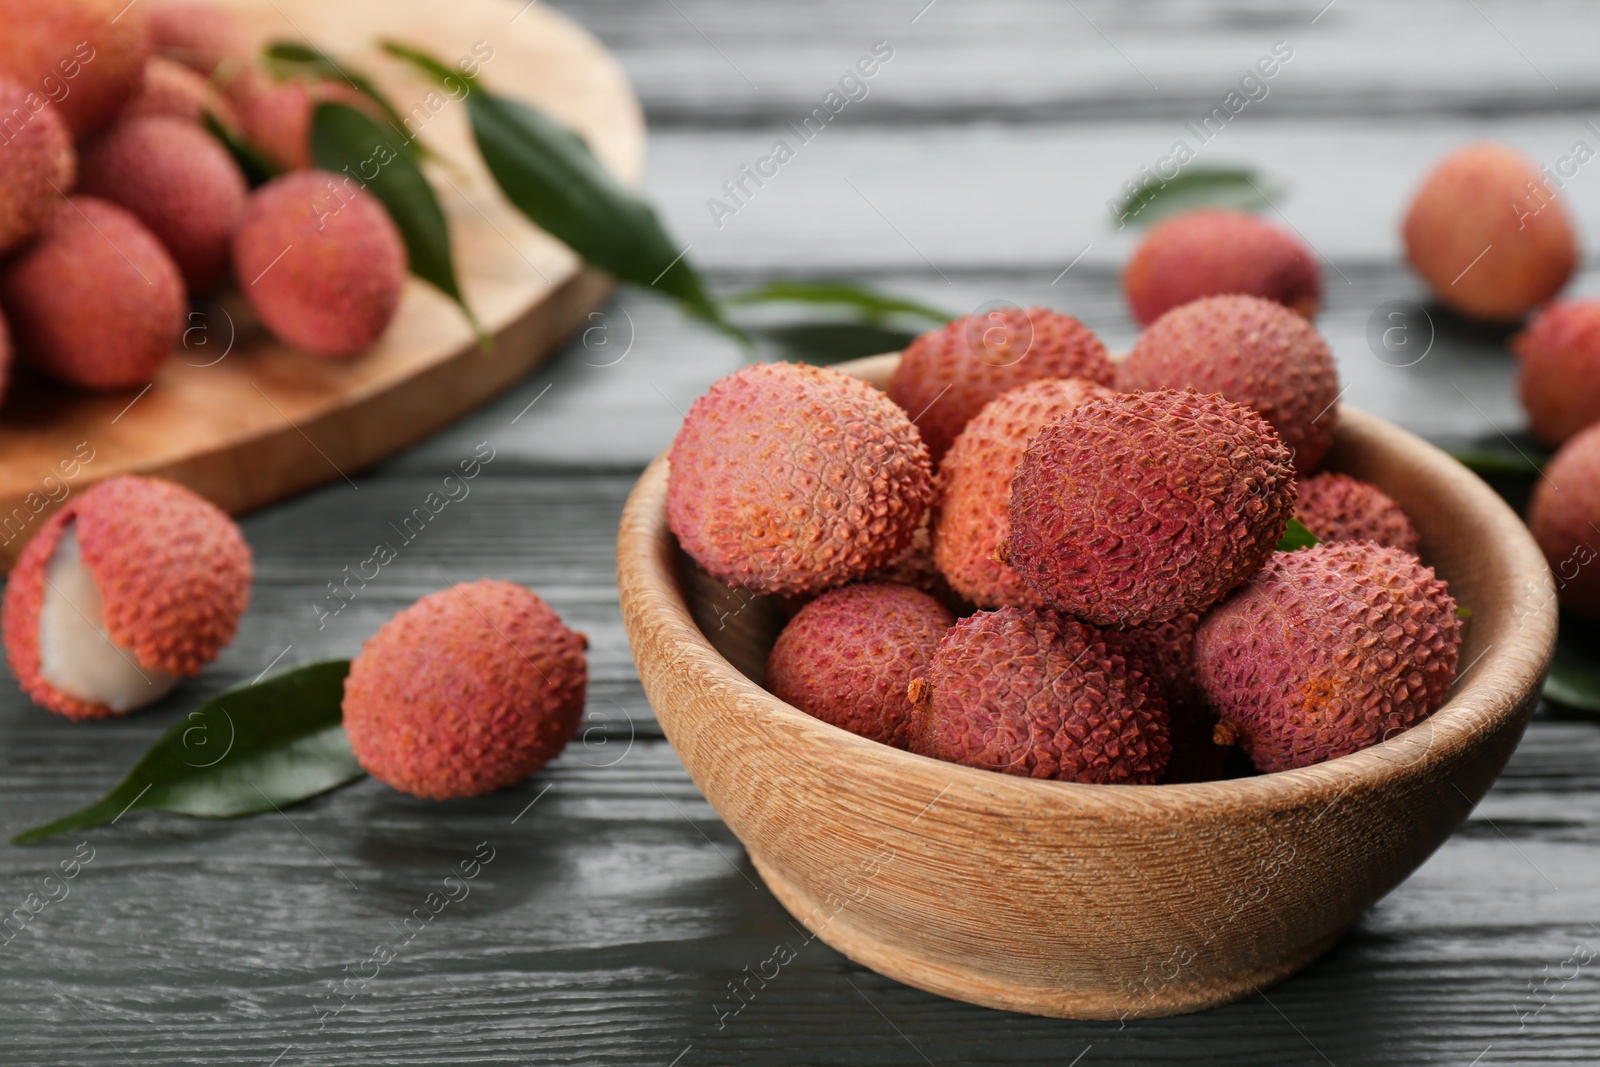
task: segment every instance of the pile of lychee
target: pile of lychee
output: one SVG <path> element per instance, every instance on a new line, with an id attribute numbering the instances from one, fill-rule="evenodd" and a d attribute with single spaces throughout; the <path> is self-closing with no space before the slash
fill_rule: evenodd
<path id="1" fill-rule="evenodd" d="M 1376 487 L 1319 467 L 1334 441 L 1340 388 L 1331 351 L 1304 313 L 1317 306 L 1316 266 L 1285 256 L 1270 296 L 1196 293 L 1185 254 L 1162 266 L 1162 234 L 1154 233 L 1129 274 L 1130 296 L 1151 324 L 1121 362 L 1075 317 L 1038 308 L 959 319 L 912 342 L 883 391 L 838 369 L 783 363 L 752 365 L 717 382 L 691 408 L 670 452 L 667 518 L 684 551 L 716 579 L 798 608 L 774 642 L 763 684 L 797 709 L 870 740 L 981 769 L 1101 785 L 1196 781 L 1249 772 L 1223 758 L 1236 745 L 1261 772 L 1289 770 L 1349 754 L 1411 728 L 1444 704 L 1456 675 L 1463 622 L 1445 583 L 1419 557 L 1419 534 L 1400 506 Z M 1322 543 L 1279 552 L 1290 518 L 1297 517 Z M 1231 215 L 1221 233 L 1264 225 Z"/>
<path id="2" fill-rule="evenodd" d="M 209 296 L 233 281 L 265 328 L 285 343 L 320 356 L 343 357 L 362 351 L 383 333 L 399 305 L 408 259 L 399 232 L 382 205 L 355 180 L 313 170 L 309 141 L 313 108 L 324 99 L 373 106 L 349 85 L 277 78 L 257 64 L 233 15 L 220 8 L 194 3 L 131 4 L 121 0 L 0 0 L 0 308 L 0 388 L 14 347 L 21 360 L 59 382 L 89 390 L 117 390 L 144 386 L 183 341 L 191 299 Z M 207 118 L 254 148 L 283 173 L 252 192 L 232 153 L 206 127 Z"/>

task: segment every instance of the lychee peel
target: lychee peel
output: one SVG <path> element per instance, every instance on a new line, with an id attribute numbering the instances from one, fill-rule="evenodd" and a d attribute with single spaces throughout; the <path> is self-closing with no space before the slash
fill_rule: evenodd
<path id="1" fill-rule="evenodd" d="M 1030 587 L 1055 608 L 1100 626 L 1138 626 L 1204 610 L 1249 577 L 1272 554 L 1292 512 L 1296 493 L 1289 451 L 1260 414 L 1220 396 L 1160 390 L 1091 400 L 1048 423 L 1027 448 L 1013 480 L 1010 536 L 1003 554 Z"/>
<path id="2" fill-rule="evenodd" d="M 101 718 L 115 713 L 109 704 L 67 696 L 41 676 L 40 636 L 41 610 L 48 594 L 46 572 L 68 530 L 75 536 L 79 553 L 104 606 L 100 623 L 111 643 L 130 654 L 141 669 L 179 676 L 194 676 L 230 643 L 249 600 L 252 566 L 251 553 L 236 523 L 217 507 L 178 485 L 158 479 L 124 476 L 107 480 L 66 501 L 28 542 L 9 578 L 3 604 L 4 643 L 11 666 L 24 690 L 38 703 L 69 718 Z"/>
<path id="3" fill-rule="evenodd" d="M 1163 698 L 1120 648 L 1094 627 L 1044 611 L 1006 607 L 961 619 L 941 640 L 925 678 L 913 682 L 909 691 L 919 715 L 912 737 L 912 751 L 964 765 L 1028 777 L 1099 784 L 1153 784 L 1161 778 L 1171 754 L 1168 717 Z"/>
<path id="4" fill-rule="evenodd" d="M 1118 385 L 1123 390 L 1190 389 L 1203 393 L 1215 393 L 1259 411 L 1293 452 L 1296 468 L 1305 473 L 1315 469 L 1334 442 L 1340 389 L 1336 365 L 1328 345 L 1310 321 L 1277 303 L 1254 296 L 1225 295 L 1199 299 L 1166 312 L 1141 335 L 1118 370 Z"/>
<path id="5" fill-rule="evenodd" d="M 1583 428 L 1600 420 L 1600 299 L 1558 301 L 1539 313 L 1526 328 L 1510 341 L 1520 363 L 1520 395 L 1533 434 L 1550 447 L 1558 447 Z"/>
<path id="6" fill-rule="evenodd" d="M 1322 283 L 1319 269 L 1309 249 L 1298 238 L 1251 214 L 1206 208 L 1181 214 L 1153 226 L 1129 261 L 1122 280 L 1130 308 L 1138 322 L 1147 326 L 1169 310 L 1209 295 L 1242 294 L 1274 301 L 1308 318 L 1315 315 L 1320 305 Z"/>
<path id="7" fill-rule="evenodd" d="M 1417 554 L 1420 541 L 1416 528 L 1397 502 L 1375 486 L 1341 473 L 1323 472 L 1299 482 L 1294 516 L 1321 541 L 1369 541 Z"/>
<path id="8" fill-rule="evenodd" d="M 1553 572 L 1562 605 L 1589 618 L 1600 620 L 1600 424 L 1580 431 L 1557 452 L 1535 487 L 1529 510 L 1529 525 Z"/>
<path id="9" fill-rule="evenodd" d="M 988 402 L 1012 387 L 1041 378 L 1081 378 L 1110 387 L 1116 372 L 1099 338 L 1074 317 L 1042 308 L 1004 310 L 956 319 L 944 327 L 918 337 L 906 349 L 889 382 L 888 395 L 913 417 L 936 466 L 964 427 Z"/>
<path id="10" fill-rule="evenodd" d="M 766 664 L 765 685 L 772 694 L 817 718 L 868 739 L 901 748 L 907 748 L 913 711 L 906 690 L 912 680 L 922 677 L 937 645 L 956 618 L 929 594 L 902 584 L 854 584 L 825 593 L 804 606 L 779 635 Z"/>
<path id="11" fill-rule="evenodd" d="M 509 582 L 484 579 L 430 594 L 394 616 L 368 641 L 352 663 L 343 701 L 344 724 L 357 760 L 373 777 L 412 795 L 437 800 L 478 795 L 514 785 L 558 755 L 577 730 L 584 705 L 587 681 L 586 638 L 566 627 L 554 611 L 533 592 Z"/>
<path id="12" fill-rule="evenodd" d="M 1008 539 L 1012 479 L 1028 443 L 1047 422 L 1091 399 L 1113 395 L 1109 390 L 1084 379 L 1042 379 L 1010 389 L 988 403 L 961 431 L 938 470 L 939 494 L 932 531 L 934 561 L 953 589 L 983 609 L 1004 606 L 1043 607 L 1044 603 L 1013 568 L 995 559 L 996 550 Z"/>
<path id="13" fill-rule="evenodd" d="M 1393 737 L 1424 720 L 1446 701 L 1458 666 L 1461 623 L 1445 583 L 1408 552 L 1366 542 L 1344 542 L 1276 554 L 1249 583 L 1204 618 L 1195 639 L 1195 674 L 1210 706 L 1220 716 L 1219 737 L 1236 741 L 1261 771 L 1270 772 L 1307 766 L 1352 753 Z"/>
<path id="14" fill-rule="evenodd" d="M 832 368 L 778 363 L 752 365 L 718 381 L 692 406 L 671 448 L 667 501 L 669 526 L 686 552 L 715 577 L 733 586 L 775 596 L 815 593 L 859 578 L 898 559 L 910 544 L 935 494 L 926 448 L 908 417 L 885 395 L 859 379 Z"/>

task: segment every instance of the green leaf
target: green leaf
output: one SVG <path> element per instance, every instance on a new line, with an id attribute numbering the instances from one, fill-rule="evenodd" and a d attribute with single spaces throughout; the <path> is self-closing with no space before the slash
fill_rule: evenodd
<path id="1" fill-rule="evenodd" d="M 1543 451 L 1470 444 L 1447 444 L 1441 443 L 1439 447 L 1465 466 L 1482 476 L 1499 475 L 1514 475 L 1532 478 L 1540 474 L 1548 457 Z"/>
<path id="2" fill-rule="evenodd" d="M 875 324 L 892 315 L 901 314 L 916 316 L 940 324 L 948 323 L 954 316 L 937 308 L 878 292 L 870 288 L 845 282 L 777 280 L 764 286 L 728 298 L 728 303 L 742 305 L 777 302 L 799 303 L 846 307 L 860 312 L 863 319 Z"/>
<path id="3" fill-rule="evenodd" d="M 162 735 L 121 783 L 95 803 L 59 819 L 16 835 L 12 843 L 20 844 L 113 821 L 132 810 L 160 810 L 211 818 L 227 818 L 281 809 L 364 776 L 352 753 L 341 723 L 342 684 L 350 666 L 347 660 L 328 660 L 290 669 L 263 681 L 227 691 L 191 712 Z"/>
<path id="4" fill-rule="evenodd" d="M 410 271 L 440 289 L 460 306 L 483 345 L 489 340 L 461 294 L 453 258 L 448 223 L 433 190 L 413 157 L 397 150 L 394 138 L 369 116 L 349 105 L 324 101 L 314 111 L 311 136 L 312 152 L 319 167 L 336 174 L 348 174 L 382 202 L 399 230 L 407 249 Z"/>
<path id="5" fill-rule="evenodd" d="M 226 127 L 211 112 L 203 112 L 203 125 L 227 150 L 239 166 L 250 186 L 255 188 L 276 176 L 280 171 L 269 158 L 252 144 Z"/>
<path id="6" fill-rule="evenodd" d="M 1256 210 L 1270 206 L 1270 199 L 1285 191 L 1250 167 L 1190 166 L 1182 170 L 1172 179 L 1152 178 L 1139 185 L 1134 192 L 1123 197 L 1116 209 L 1116 224 L 1119 229 L 1128 224 L 1143 226 L 1178 213 L 1203 207 L 1231 208 L 1243 210 Z"/>
<path id="7" fill-rule="evenodd" d="M 1600 630 L 1600 626 L 1574 619 L 1563 612 L 1556 648 L 1542 693 L 1548 700 L 1568 707 L 1591 712 L 1600 712 Z"/>
<path id="8" fill-rule="evenodd" d="M 916 333 L 866 323 L 848 322 L 812 322 L 749 327 L 763 343 L 759 350 L 751 349 L 750 358 L 794 360 L 821 365 L 902 350 L 916 338 Z"/>
<path id="9" fill-rule="evenodd" d="M 1473 615 L 1471 609 L 1463 606 L 1458 606 L 1455 613 L 1457 617 L 1465 621 L 1469 621 Z"/>
<path id="10" fill-rule="evenodd" d="M 475 79 L 416 49 L 392 41 L 383 43 L 388 52 L 409 62 L 454 93 L 464 90 L 476 142 L 490 173 L 512 204 L 535 224 L 568 246 L 586 261 L 622 279 L 647 288 L 655 288 L 677 299 L 684 309 L 744 341 L 745 333 L 728 322 L 686 256 L 687 250 L 669 236 L 648 202 L 618 183 L 581 138 L 532 106 L 485 91 Z"/>
<path id="11" fill-rule="evenodd" d="M 1314 534 L 1297 519 L 1290 517 L 1285 531 L 1276 546 L 1278 551 L 1294 551 L 1306 548 L 1314 547 L 1322 543 Z"/>
<path id="12" fill-rule="evenodd" d="M 407 153 L 430 159 L 433 155 L 409 130 L 405 120 L 370 78 L 347 63 L 340 62 L 324 51 L 307 45 L 289 41 L 275 41 L 263 48 L 263 54 L 276 69 L 295 71 L 314 75 L 328 81 L 347 84 L 370 100 L 383 112 L 401 146 Z"/>

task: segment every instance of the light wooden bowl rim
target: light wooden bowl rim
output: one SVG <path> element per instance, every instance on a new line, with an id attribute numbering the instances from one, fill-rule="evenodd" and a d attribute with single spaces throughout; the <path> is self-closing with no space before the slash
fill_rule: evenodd
<path id="1" fill-rule="evenodd" d="M 1429 719 L 1394 738 L 1358 752 L 1309 767 L 1239 779 L 1149 786 L 1101 785 L 1032 779 L 952 764 L 872 742 L 813 717 L 776 698 L 737 669 L 715 649 L 693 620 L 676 567 L 675 540 L 668 529 L 665 504 L 669 456 L 664 452 L 645 470 L 626 506 L 618 542 L 619 581 L 623 597 L 649 618 L 647 628 L 677 644 L 677 669 L 709 672 L 708 681 L 751 714 L 767 716 L 812 744 L 861 752 L 863 773 L 873 766 L 922 780 L 936 793 L 954 782 L 965 782 L 969 796 L 987 796 L 994 809 L 1013 810 L 1054 796 L 1088 812 L 1098 805 L 1122 805 L 1135 798 L 1144 811 L 1193 817 L 1201 807 L 1220 815 L 1318 802 L 1343 789 L 1380 787 L 1425 765 L 1451 761 L 1479 738 L 1515 716 L 1524 697 L 1542 683 L 1554 646 L 1557 616 L 1553 583 L 1543 556 L 1519 517 L 1486 483 L 1432 444 L 1379 418 L 1340 406 L 1339 437 L 1380 442 L 1400 451 L 1484 517 L 1495 533 L 1482 548 L 1498 556 L 1507 575 L 1521 575 L 1504 610 L 1521 624 L 1462 668 L 1453 697 Z M 839 364 L 838 368 L 868 379 L 884 380 L 899 356 L 894 353 Z M 1475 615 L 1467 625 L 1489 625 L 1491 621 Z"/>

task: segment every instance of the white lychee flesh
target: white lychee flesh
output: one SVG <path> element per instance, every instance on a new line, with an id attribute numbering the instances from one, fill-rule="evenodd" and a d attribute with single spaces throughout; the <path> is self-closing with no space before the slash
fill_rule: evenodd
<path id="1" fill-rule="evenodd" d="M 103 626 L 103 599 L 88 568 L 83 564 L 74 524 L 68 524 L 44 572 L 45 586 L 39 616 L 40 676 L 57 690 L 77 700 L 104 705 L 119 713 L 145 706 L 168 694 L 179 680 L 178 676 L 140 665 L 131 650 L 115 645 Z"/>

